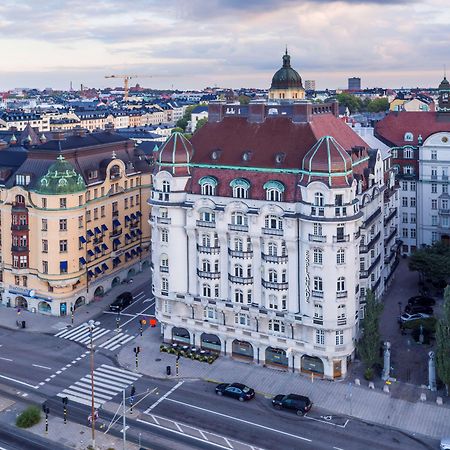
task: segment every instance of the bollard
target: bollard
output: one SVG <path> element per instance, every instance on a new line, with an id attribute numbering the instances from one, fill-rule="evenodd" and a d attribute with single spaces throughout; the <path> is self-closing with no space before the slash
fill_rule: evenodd
<path id="1" fill-rule="evenodd" d="M 166 366 L 166 375 L 170 376 L 171 374 L 171 366 Z"/>
<path id="2" fill-rule="evenodd" d="M 440 406 L 444 405 L 443 404 L 443 400 L 442 397 L 438 396 L 436 399 L 436 404 Z"/>
<path id="3" fill-rule="evenodd" d="M 383 387 L 383 392 L 388 393 L 389 393 L 389 386 L 385 384 Z"/>
<path id="4" fill-rule="evenodd" d="M 421 393 L 420 396 L 420 401 L 425 402 L 426 400 L 426 395 L 425 393 Z"/>
<path id="5" fill-rule="evenodd" d="M 360 386 L 360 379 L 356 378 L 358 379 L 355 379 L 355 384 L 356 386 Z"/>
<path id="6" fill-rule="evenodd" d="M 370 381 L 369 384 L 369 389 L 375 389 L 374 382 Z"/>

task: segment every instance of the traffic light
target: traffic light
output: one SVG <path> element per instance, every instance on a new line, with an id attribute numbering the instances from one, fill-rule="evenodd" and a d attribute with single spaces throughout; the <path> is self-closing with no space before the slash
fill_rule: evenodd
<path id="1" fill-rule="evenodd" d="M 135 347 L 134 350 L 134 352 L 136 355 L 140 353 L 140 347 Z"/>
<path id="2" fill-rule="evenodd" d="M 62 403 L 65 405 L 69 404 L 68 403 L 68 397 L 63 397 L 62 399 Z"/>
<path id="3" fill-rule="evenodd" d="M 131 388 L 131 396 L 133 397 L 135 394 L 136 390 L 134 385 L 132 385 Z"/>

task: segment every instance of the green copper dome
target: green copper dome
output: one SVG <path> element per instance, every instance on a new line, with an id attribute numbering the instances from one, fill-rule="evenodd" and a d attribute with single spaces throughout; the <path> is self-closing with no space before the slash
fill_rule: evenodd
<path id="1" fill-rule="evenodd" d="M 288 54 L 286 48 L 286 52 L 283 56 L 283 65 L 274 75 L 272 79 L 271 89 L 288 89 L 292 88 L 297 89 L 302 89 L 302 80 L 300 76 L 297 71 L 292 68 L 290 62 L 290 55 Z"/>
<path id="2" fill-rule="evenodd" d="M 46 175 L 40 178 L 37 184 L 36 192 L 43 194 L 57 195 L 64 194 L 71 194 L 83 191 L 87 188 L 81 175 L 77 173 L 73 166 L 61 155 L 57 159 L 57 161 L 50 166 Z"/>

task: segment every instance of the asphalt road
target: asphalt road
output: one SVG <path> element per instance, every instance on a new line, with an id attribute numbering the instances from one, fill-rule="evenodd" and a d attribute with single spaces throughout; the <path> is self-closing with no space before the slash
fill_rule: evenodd
<path id="1" fill-rule="evenodd" d="M 140 439 L 142 443 L 154 449 L 229 448 L 240 450 L 271 449 L 329 449 L 340 450 L 381 449 L 429 449 L 438 448 L 438 443 L 430 439 L 413 437 L 389 428 L 365 423 L 345 416 L 335 416 L 314 407 L 306 417 L 299 417 L 289 412 L 273 410 L 270 400 L 259 395 L 253 400 L 243 404 L 235 400 L 216 396 L 212 384 L 200 381 L 157 380 L 137 375 L 119 368 L 116 363 L 116 354 L 121 348 L 121 344 L 115 350 L 114 341 L 120 333 L 131 343 L 139 331 L 139 319 L 154 314 L 154 305 L 148 284 L 144 286 L 129 286 L 136 300 L 120 314 L 121 332 L 115 331 L 117 314 L 103 313 L 95 319 L 100 322 L 98 333 L 103 335 L 96 341 L 95 366 L 98 376 L 114 382 L 121 379 L 127 379 L 126 396 L 130 396 L 130 388 L 133 383 L 136 389 L 134 415 L 128 414 L 128 436 L 136 442 Z M 82 391 L 89 385 L 90 357 L 86 343 L 77 342 L 77 333 L 83 335 L 83 330 L 76 332 L 70 340 L 42 333 L 38 339 L 35 333 L 0 329 L 0 382 L 34 394 L 52 403 L 52 413 L 62 415 L 61 395 L 69 396 L 69 419 L 85 424 L 90 411 L 90 397 L 86 394 L 83 404 L 74 403 L 69 394 L 75 389 Z M 100 409 L 100 422 L 108 424 L 113 416 L 99 405 Z M 96 392 L 105 399 L 111 394 L 99 381 Z M 122 424 L 118 422 L 108 431 L 121 436 Z M 121 400 L 120 392 L 114 392 L 112 400 L 118 406 Z"/>

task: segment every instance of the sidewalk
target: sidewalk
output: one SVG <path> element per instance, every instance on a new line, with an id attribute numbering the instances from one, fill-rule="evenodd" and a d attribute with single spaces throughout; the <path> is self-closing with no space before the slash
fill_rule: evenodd
<path id="1" fill-rule="evenodd" d="M 26 328 L 18 330 L 25 332 L 54 333 L 70 325 L 75 327 L 99 315 L 120 293 L 134 289 L 142 285 L 150 279 L 150 268 L 135 275 L 132 284 L 121 284 L 110 290 L 99 300 L 83 306 L 75 310 L 74 317 L 74 324 L 71 323 L 71 316 L 59 317 L 46 315 L 23 310 L 18 313 L 17 308 L 0 305 L 0 327 L 12 329 L 18 329 L 16 325 L 17 320 L 26 322 Z"/>
<path id="2" fill-rule="evenodd" d="M 212 365 L 180 357 L 180 379 L 199 379 L 216 382 L 240 382 L 250 386 L 260 393 L 271 396 L 281 393 L 297 393 L 309 396 L 316 406 L 340 414 L 351 416 L 365 421 L 397 428 L 410 433 L 426 435 L 437 439 L 450 434 L 450 407 L 418 401 L 413 402 L 394 398 L 380 390 L 370 390 L 365 381 L 361 380 L 361 386 L 357 386 L 353 382 L 336 382 L 315 379 L 313 383 L 310 378 L 296 373 L 290 373 L 270 368 L 266 368 L 250 363 L 241 362 L 228 357 L 220 357 Z M 175 376 L 167 377 L 165 369 L 168 364 L 175 372 L 175 355 L 159 352 L 160 338 L 160 328 L 147 328 L 142 337 L 138 337 L 135 343 L 124 347 L 119 354 L 119 362 L 123 367 L 133 370 L 135 361 L 132 346 L 141 345 L 141 353 L 139 361 L 139 372 L 152 377 L 167 379 Z"/>

